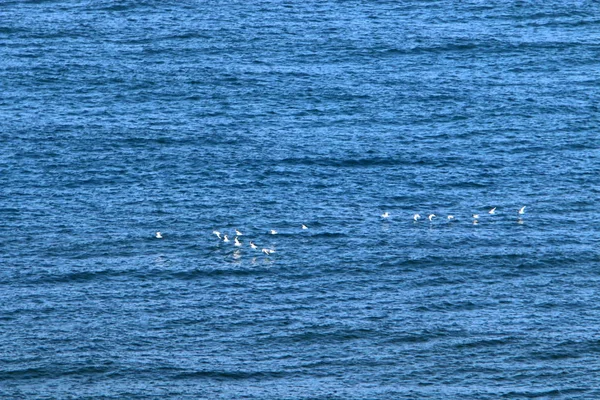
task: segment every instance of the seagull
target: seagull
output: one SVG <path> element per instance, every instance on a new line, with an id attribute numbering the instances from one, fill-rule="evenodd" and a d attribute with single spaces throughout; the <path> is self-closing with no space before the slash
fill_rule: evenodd
<path id="1" fill-rule="evenodd" d="M 301 229 L 305 230 L 309 228 L 305 225 L 303 224 L 302 224 Z"/>
<path id="2" fill-rule="evenodd" d="M 262 250 L 263 254 L 264 252 L 267 256 L 275 252 L 275 250 L 271 249 L 263 248 Z"/>
<path id="3" fill-rule="evenodd" d="M 231 240 L 228 239 L 228 235 L 224 235 L 224 237 L 223 241 L 225 242 L 229 242 Z"/>
<path id="4" fill-rule="evenodd" d="M 235 246 L 240 246 L 243 244 L 238 240 L 237 235 L 234 239 L 234 242 Z"/>
<path id="5" fill-rule="evenodd" d="M 250 245 L 250 247 L 253 249 L 257 249 L 257 247 L 251 240 Z"/>
<path id="6" fill-rule="evenodd" d="M 274 235 L 278 233 L 276 230 L 272 229 L 271 228 L 270 233 Z"/>
<path id="7" fill-rule="evenodd" d="M 523 206 L 518 212 L 519 215 L 523 215 L 525 212 L 525 210 L 526 206 Z"/>
<path id="8" fill-rule="evenodd" d="M 388 218 L 390 214 L 388 213 L 390 212 L 385 212 L 380 216 L 385 219 L 386 218 Z"/>
<path id="9" fill-rule="evenodd" d="M 155 237 L 158 239 L 162 239 L 163 237 L 161 234 L 161 232 L 156 232 Z"/>
<path id="10" fill-rule="evenodd" d="M 235 232 L 237 236 L 242 236 L 243 234 L 243 233 L 236 229 L 235 228 Z"/>
<path id="11" fill-rule="evenodd" d="M 495 213 L 495 211 L 497 207 L 495 207 L 488 211 L 489 214 L 494 215 Z"/>
<path id="12" fill-rule="evenodd" d="M 216 231 L 211 232 L 214 234 L 220 239 L 221 239 L 221 235 L 220 232 L 215 230 Z"/>
<path id="13" fill-rule="evenodd" d="M 418 214 L 414 214 L 413 219 L 415 221 L 416 221 L 422 217 L 417 213 Z"/>
<path id="14" fill-rule="evenodd" d="M 453 220 L 455 217 L 452 215 L 448 215 L 447 218 L 449 220 Z"/>
<path id="15" fill-rule="evenodd" d="M 433 218 L 437 216 L 434 214 L 430 214 L 428 217 L 429 221 L 432 221 Z"/>
<path id="16" fill-rule="evenodd" d="M 479 214 L 474 214 L 471 216 L 475 219 L 478 219 L 479 218 Z"/>
<path id="17" fill-rule="evenodd" d="M 476 219 L 474 220 L 473 221 L 473 225 L 478 225 L 478 220 Z"/>

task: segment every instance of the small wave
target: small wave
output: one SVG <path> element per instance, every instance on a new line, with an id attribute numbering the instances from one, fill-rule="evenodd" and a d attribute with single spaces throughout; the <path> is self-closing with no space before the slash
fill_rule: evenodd
<path id="1" fill-rule="evenodd" d="M 71 368 L 66 370 L 53 365 L 49 367 L 37 367 L 21 369 L 0 371 L 0 381 L 11 380 L 16 378 L 21 379 L 57 378 L 74 375 L 91 376 L 101 374 L 105 374 L 111 371 L 111 367 L 99 366 L 84 366 Z"/>
<path id="2" fill-rule="evenodd" d="M 470 301 L 458 302 L 452 302 L 446 301 L 444 302 L 419 306 L 416 309 L 416 311 L 434 312 L 461 311 L 470 311 L 485 308 L 485 305 L 480 304 L 476 304 Z"/>
<path id="3" fill-rule="evenodd" d="M 571 395 L 584 394 L 591 394 L 595 393 L 592 390 L 583 388 L 560 388 L 562 389 L 542 390 L 512 391 L 500 394 L 501 397 L 510 399 L 521 398 L 545 398 L 562 397 Z M 594 399 L 595 397 L 589 397 Z"/>
<path id="4" fill-rule="evenodd" d="M 296 333 L 284 336 L 277 336 L 276 341 L 288 341 L 296 343 L 301 342 L 307 342 L 326 343 L 353 341 L 363 339 L 377 335 L 377 331 L 370 329 L 332 329 L 324 327 L 320 330 L 303 329 L 305 330 L 300 333 Z"/>
<path id="5" fill-rule="evenodd" d="M 461 343 L 455 345 L 455 347 L 460 348 L 467 348 L 465 349 L 474 348 L 482 348 L 493 347 L 497 346 L 510 345 L 514 343 L 515 339 L 511 337 L 496 339 L 489 339 L 473 340 Z"/>
<path id="6" fill-rule="evenodd" d="M 194 379 L 204 379 L 227 380 L 256 380 L 258 381 L 268 379 L 278 379 L 286 376 L 288 373 L 281 371 L 258 371 L 226 370 L 205 370 L 201 371 L 184 372 L 172 376 L 173 379 L 181 379 L 185 380 Z"/>
<path id="7" fill-rule="evenodd" d="M 104 269 L 106 270 L 73 272 L 58 274 L 43 274 L 32 276 L 32 281 L 36 283 L 80 283 L 84 282 L 108 280 L 108 279 L 127 275 L 131 272 L 111 269 Z"/>
<path id="8" fill-rule="evenodd" d="M 235 276 L 241 276 L 239 277 L 258 275 L 263 275 L 268 271 L 259 267 L 254 268 L 230 268 L 196 269 L 188 271 L 161 273 L 161 276 L 181 280 L 194 280 L 203 277 Z"/>
<path id="9" fill-rule="evenodd" d="M 317 166 L 333 167 L 342 168 L 358 168 L 362 167 L 367 168 L 371 167 L 409 165 L 421 165 L 436 162 L 438 161 L 432 158 L 423 156 L 422 157 L 412 158 L 389 157 L 389 158 L 380 157 L 368 158 L 347 158 L 343 159 L 335 158 L 311 158 L 307 157 L 303 158 L 287 158 L 279 161 L 284 164 L 296 165 Z"/>

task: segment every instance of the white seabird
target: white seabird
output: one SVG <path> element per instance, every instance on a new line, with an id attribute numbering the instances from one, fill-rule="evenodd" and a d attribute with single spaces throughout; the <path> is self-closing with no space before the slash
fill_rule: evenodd
<path id="1" fill-rule="evenodd" d="M 383 218 L 388 218 L 390 214 L 388 213 L 390 212 L 385 212 L 380 216 Z"/>
<path id="2" fill-rule="evenodd" d="M 428 217 L 429 221 L 432 221 L 433 218 L 437 216 L 434 214 L 430 214 Z"/>
<path id="3" fill-rule="evenodd" d="M 211 232 L 214 234 L 220 239 L 221 239 L 221 235 L 220 232 L 215 230 L 216 231 Z"/>
<path id="4" fill-rule="evenodd" d="M 274 235 L 278 233 L 276 230 L 272 229 L 269 231 L 271 232 L 269 233 Z"/>
<path id="5" fill-rule="evenodd" d="M 162 239 L 163 237 L 161 233 L 162 232 L 156 232 L 155 237 L 155 238 Z"/>
<path id="6" fill-rule="evenodd" d="M 523 206 L 518 212 L 519 215 L 523 215 L 525 212 L 525 210 L 526 206 Z"/>
<path id="7" fill-rule="evenodd" d="M 309 228 L 305 225 L 303 224 L 302 224 L 301 229 L 305 230 Z"/>
<path id="8" fill-rule="evenodd" d="M 453 220 L 455 217 L 452 215 L 448 215 L 447 218 L 449 220 Z"/>
<path id="9" fill-rule="evenodd" d="M 253 249 L 257 249 L 257 247 L 251 240 L 250 242 L 250 247 Z"/>
<path id="10" fill-rule="evenodd" d="M 238 240 L 237 235 L 234 239 L 234 245 L 236 246 L 240 246 L 243 244 Z"/>
<path id="11" fill-rule="evenodd" d="M 417 213 L 418 214 L 414 214 L 413 219 L 415 221 L 416 221 L 422 217 Z"/>
<path id="12" fill-rule="evenodd" d="M 479 218 L 479 214 L 472 214 L 472 216 L 474 219 L 478 219 Z"/>
<path id="13" fill-rule="evenodd" d="M 223 241 L 225 242 L 229 242 L 231 240 L 228 239 L 228 235 L 224 235 Z"/>
<path id="14" fill-rule="evenodd" d="M 236 229 L 235 228 L 235 232 L 237 236 L 242 236 L 243 234 L 243 233 Z"/>
<path id="15" fill-rule="evenodd" d="M 495 213 L 495 211 L 497 207 L 495 207 L 488 211 L 489 214 L 494 215 Z"/>
<path id="16" fill-rule="evenodd" d="M 264 253 L 267 255 L 269 255 L 275 252 L 275 250 L 271 249 L 263 248 L 262 251 Z"/>

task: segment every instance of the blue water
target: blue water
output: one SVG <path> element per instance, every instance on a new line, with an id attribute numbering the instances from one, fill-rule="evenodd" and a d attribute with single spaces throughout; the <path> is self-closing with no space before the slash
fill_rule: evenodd
<path id="1" fill-rule="evenodd" d="M 600 214 L 600 3 L 591 1 L 504 2 L 214 1 L 38 1 L 2 1 L 0 20 L 0 397 L 8 399 L 102 398 L 107 399 L 393 399 L 600 398 Z M 235 228 L 243 232 L 241 248 L 219 240 L 211 231 L 218 230 L 233 240 Z M 261 248 L 276 250 L 267 257 Z M 413 223 L 415 212 L 425 217 Z"/>

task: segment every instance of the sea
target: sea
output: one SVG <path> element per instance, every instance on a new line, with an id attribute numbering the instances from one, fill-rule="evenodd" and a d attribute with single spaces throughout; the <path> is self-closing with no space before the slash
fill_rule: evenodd
<path id="1" fill-rule="evenodd" d="M 549 1 L 226 0 L 2 0 L 0 8 L 0 399 L 600 399 L 600 1 Z"/>

